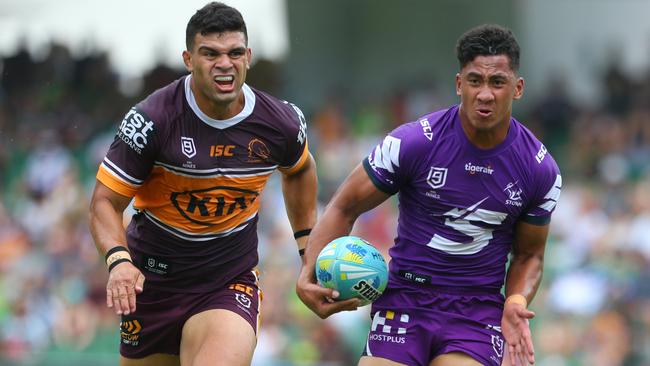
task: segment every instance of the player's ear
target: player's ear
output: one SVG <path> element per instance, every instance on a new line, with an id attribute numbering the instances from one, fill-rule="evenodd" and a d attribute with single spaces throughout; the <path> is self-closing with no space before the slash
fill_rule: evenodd
<path id="1" fill-rule="evenodd" d="M 246 55 L 246 68 L 247 70 L 251 68 L 250 67 L 252 59 L 252 52 L 251 48 L 247 48 Z"/>
<path id="2" fill-rule="evenodd" d="M 456 93 L 459 97 L 461 94 L 461 77 L 460 73 L 457 73 L 455 79 L 456 89 Z"/>
<path id="3" fill-rule="evenodd" d="M 189 51 L 185 50 L 182 52 L 183 61 L 188 72 L 192 72 L 193 70 L 192 64 L 191 61 L 191 55 Z"/>
<path id="4" fill-rule="evenodd" d="M 515 86 L 515 91 L 513 99 L 517 100 L 520 99 L 523 95 L 525 84 L 524 80 L 522 77 L 518 77 Z"/>

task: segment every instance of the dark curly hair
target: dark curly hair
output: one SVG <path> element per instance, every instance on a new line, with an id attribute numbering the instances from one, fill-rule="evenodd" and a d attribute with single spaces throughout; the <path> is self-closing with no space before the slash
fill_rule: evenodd
<path id="1" fill-rule="evenodd" d="M 198 10 L 190 19 L 186 28 L 186 45 L 188 52 L 194 45 L 194 39 L 197 33 L 204 35 L 212 33 L 220 33 L 232 31 L 237 32 L 243 32 L 245 37 L 246 42 L 248 41 L 247 28 L 244 20 L 240 12 L 236 9 L 220 2 L 210 2 L 202 8 Z"/>
<path id="2" fill-rule="evenodd" d="M 461 69 L 476 58 L 478 56 L 505 55 L 509 58 L 510 68 L 516 72 L 519 68 L 520 50 L 518 43 L 511 30 L 501 26 L 492 24 L 486 24 L 471 29 L 464 33 L 458 40 L 456 46 L 456 54 Z"/>

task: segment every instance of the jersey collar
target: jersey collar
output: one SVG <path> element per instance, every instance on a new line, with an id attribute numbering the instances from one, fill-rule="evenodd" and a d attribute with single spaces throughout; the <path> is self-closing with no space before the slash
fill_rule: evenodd
<path id="1" fill-rule="evenodd" d="M 246 84 L 242 84 L 242 89 L 245 99 L 244 107 L 240 113 L 226 120 L 220 120 L 214 119 L 208 116 L 200 110 L 190 86 L 190 83 L 192 75 L 190 74 L 184 79 L 185 97 L 187 102 L 195 114 L 205 123 L 212 127 L 219 129 L 224 129 L 235 125 L 251 115 L 255 106 L 256 97 L 251 88 Z"/>

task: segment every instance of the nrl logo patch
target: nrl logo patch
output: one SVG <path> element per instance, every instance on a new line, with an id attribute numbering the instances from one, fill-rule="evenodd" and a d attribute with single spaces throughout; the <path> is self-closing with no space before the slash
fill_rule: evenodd
<path id="1" fill-rule="evenodd" d="M 251 299 L 246 296 L 246 295 L 238 293 L 236 293 L 235 296 L 237 302 L 246 308 L 250 308 L 251 304 Z"/>
<path id="2" fill-rule="evenodd" d="M 433 189 L 437 189 L 443 187 L 446 182 L 447 172 L 447 168 L 431 167 L 430 171 L 427 178 L 427 182 Z"/>
<path id="3" fill-rule="evenodd" d="M 181 137 L 181 146 L 182 152 L 186 157 L 191 158 L 195 156 L 196 154 L 196 150 L 193 138 L 183 137 Z"/>

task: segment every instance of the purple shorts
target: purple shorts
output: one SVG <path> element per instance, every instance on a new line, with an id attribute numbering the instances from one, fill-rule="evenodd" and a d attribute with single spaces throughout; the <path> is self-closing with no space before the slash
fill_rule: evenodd
<path id="1" fill-rule="evenodd" d="M 504 298 L 499 292 L 492 293 L 451 288 L 436 288 L 429 286 L 413 284 L 403 279 L 391 279 L 387 289 L 381 297 L 373 303 L 371 311 L 372 321 L 366 347 L 362 355 L 384 358 L 411 366 L 426 366 L 438 355 L 457 351 L 467 354 L 484 365 L 501 366 L 505 346 L 505 342 L 500 331 L 500 325 Z"/>
<path id="2" fill-rule="evenodd" d="M 181 337 L 183 325 L 191 316 L 204 311 L 214 309 L 225 309 L 235 312 L 248 321 L 257 334 L 259 318 L 259 308 L 261 301 L 261 291 L 258 286 L 256 273 L 252 271 L 243 274 L 236 278 L 225 288 L 203 293 L 174 293 L 151 290 L 147 291 L 146 284 L 144 292 L 137 296 L 137 311 L 122 318 L 120 325 L 120 354 L 127 358 L 140 358 L 156 353 L 179 354 Z"/>

